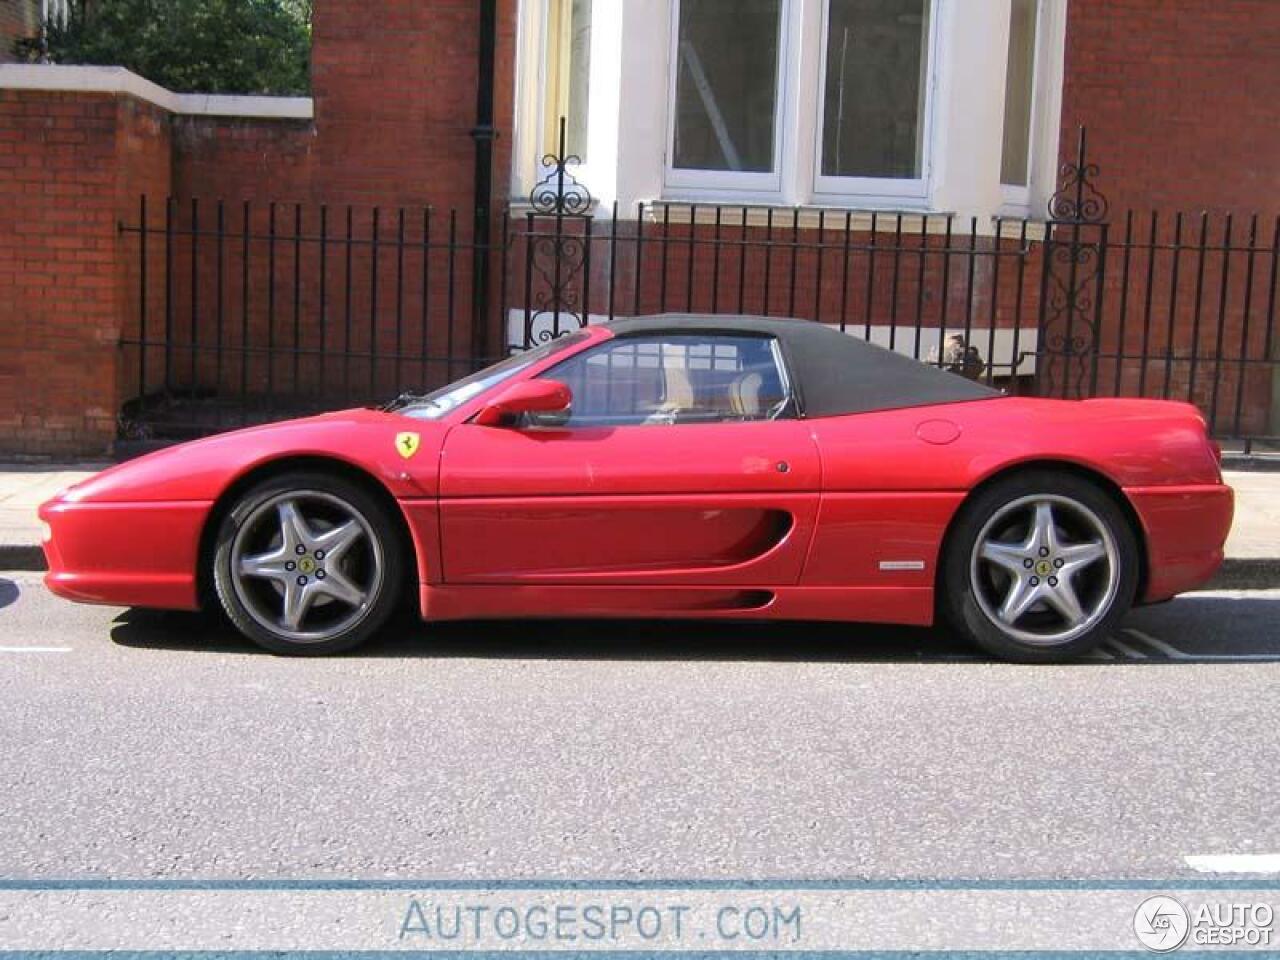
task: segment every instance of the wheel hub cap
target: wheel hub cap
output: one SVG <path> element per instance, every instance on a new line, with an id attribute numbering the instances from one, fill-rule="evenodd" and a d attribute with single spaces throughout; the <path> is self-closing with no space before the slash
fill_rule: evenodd
<path id="1" fill-rule="evenodd" d="M 243 521 L 232 544 L 232 584 L 241 603 L 259 624 L 287 640 L 303 642 L 323 642 L 348 630 L 367 615 L 384 582 L 382 548 L 364 515 L 342 499 L 322 491 L 300 491 L 279 494 L 258 505 Z"/>
<path id="2" fill-rule="evenodd" d="M 1106 524 L 1087 506 L 1065 496 L 1044 495 L 1020 498 L 997 511 L 983 528 L 975 543 L 970 566 L 971 586 L 980 609 L 997 628 L 1014 639 L 1037 645 L 1064 644 L 1092 628 L 1110 609 L 1119 585 L 1119 556 L 1115 541 Z"/>

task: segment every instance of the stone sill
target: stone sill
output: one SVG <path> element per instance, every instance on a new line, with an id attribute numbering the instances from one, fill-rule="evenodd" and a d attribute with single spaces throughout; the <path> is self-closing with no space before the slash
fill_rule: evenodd
<path id="1" fill-rule="evenodd" d="M 652 200 L 644 202 L 645 223 L 683 225 L 695 220 L 698 225 L 714 225 L 717 207 L 721 210 L 721 227 L 727 234 L 742 226 L 744 212 L 747 227 L 755 228 L 772 226 L 777 240 L 782 241 L 793 227 L 803 230 L 816 230 L 821 225 L 826 232 L 844 232 L 847 222 L 850 233 L 869 233 L 874 225 L 876 234 L 894 234 L 900 227 L 904 239 L 925 232 L 929 235 L 945 235 L 948 212 L 877 210 L 873 219 L 872 211 L 830 207 L 741 204 L 722 202 L 692 202 L 681 200 Z M 999 222 L 1001 239 L 1007 241 L 1020 239 L 1023 221 L 1020 217 L 978 217 L 977 236 L 994 237 Z M 514 222 L 536 212 L 526 199 L 511 199 L 508 209 Z M 1046 222 L 1027 219 L 1026 238 L 1029 243 L 1043 241 L 1047 232 Z M 971 225 L 968 217 L 953 216 L 952 238 L 956 243 L 969 237 Z M 608 223 L 609 211 L 601 205 L 591 211 L 599 222 Z M 634 221 L 636 211 L 633 207 L 629 212 L 619 211 L 619 221 Z"/>
<path id="2" fill-rule="evenodd" d="M 645 205 L 646 221 L 658 223 L 686 224 L 694 220 L 700 225 L 714 224 L 716 206 L 725 208 L 721 215 L 722 230 L 742 225 L 745 210 L 747 227 L 771 227 L 776 232 L 784 232 L 795 227 L 804 230 L 815 230 L 822 226 L 825 230 L 834 231 L 866 232 L 893 233 L 900 229 L 904 238 L 914 234 L 945 235 L 950 215 L 953 240 L 961 240 L 968 236 L 971 228 L 970 218 L 952 214 L 946 211 L 896 210 L 853 210 L 842 207 L 702 204 L 683 200 L 654 200 Z M 1015 218 L 1004 218 L 1000 237 L 1005 240 L 1018 240 L 1023 220 Z M 1002 218 L 978 216 L 977 236 L 993 237 Z M 1027 241 L 1040 241 L 1045 236 L 1045 223 L 1027 220 Z"/>

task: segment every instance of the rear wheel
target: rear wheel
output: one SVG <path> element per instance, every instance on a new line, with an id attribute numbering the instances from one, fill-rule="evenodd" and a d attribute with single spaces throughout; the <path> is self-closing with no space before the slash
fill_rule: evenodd
<path id="1" fill-rule="evenodd" d="M 951 537 L 944 563 L 943 606 L 950 622 L 988 652 L 1005 659 L 1027 662 L 1056 662 L 1079 656 L 1105 639 L 1132 604 L 1138 580 L 1138 546 L 1130 525 L 1117 504 L 1105 491 L 1082 477 L 1030 470 L 994 484 L 966 506 Z"/>
<path id="2" fill-rule="evenodd" d="M 215 548 L 213 578 L 219 601 L 233 624 L 252 641 L 275 653 L 313 655 L 341 652 L 360 644 L 380 628 L 397 605 L 404 563 L 403 550 L 394 521 L 382 504 L 357 484 L 331 474 L 299 471 L 267 480 L 245 493 L 231 509 L 220 527 Z"/>

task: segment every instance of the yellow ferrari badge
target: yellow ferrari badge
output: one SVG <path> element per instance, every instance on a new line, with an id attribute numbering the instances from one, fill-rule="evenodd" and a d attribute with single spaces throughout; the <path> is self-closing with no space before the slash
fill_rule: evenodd
<path id="1" fill-rule="evenodd" d="M 396 435 L 395 440 L 395 445 L 397 450 L 404 459 L 412 458 L 419 448 L 420 442 L 420 437 L 418 433 L 412 432 L 401 432 Z"/>

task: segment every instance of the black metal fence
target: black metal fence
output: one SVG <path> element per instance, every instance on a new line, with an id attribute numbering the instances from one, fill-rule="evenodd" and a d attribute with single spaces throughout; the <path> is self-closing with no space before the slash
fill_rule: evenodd
<path id="1" fill-rule="evenodd" d="M 120 425 L 123 437 L 181 437 L 328 408 L 385 401 L 403 390 L 427 390 L 504 355 L 598 319 L 670 311 L 796 316 L 829 325 L 1014 392 L 1067 397 L 1114 395 L 1188 400 L 1199 405 L 1219 436 L 1252 443 L 1280 434 L 1280 378 L 1275 328 L 1280 219 L 1128 211 L 1114 218 L 1096 187 L 1099 171 L 1087 158 L 1084 133 L 1044 219 L 994 220 L 914 213 L 662 203 L 601 211 L 573 176 L 577 160 L 561 151 L 544 159 L 545 174 L 524 208 L 503 213 L 487 245 L 469 235 L 470 211 L 316 205 L 140 201 L 137 221 L 120 226 L 135 251 L 125 285 L 133 324 L 122 341 L 127 392 Z"/>
<path id="2" fill-rule="evenodd" d="M 489 359 L 473 351 L 469 264 L 478 254 L 476 245 L 461 236 L 457 210 L 440 215 L 429 209 L 331 207 L 327 205 L 177 202 L 167 198 L 158 211 L 142 196 L 136 221 L 120 228 L 136 245 L 125 287 L 131 324 L 122 340 L 127 400 L 121 414 L 121 434 L 127 438 L 192 435 L 329 408 L 384 401 L 402 390 L 450 381 Z"/>

